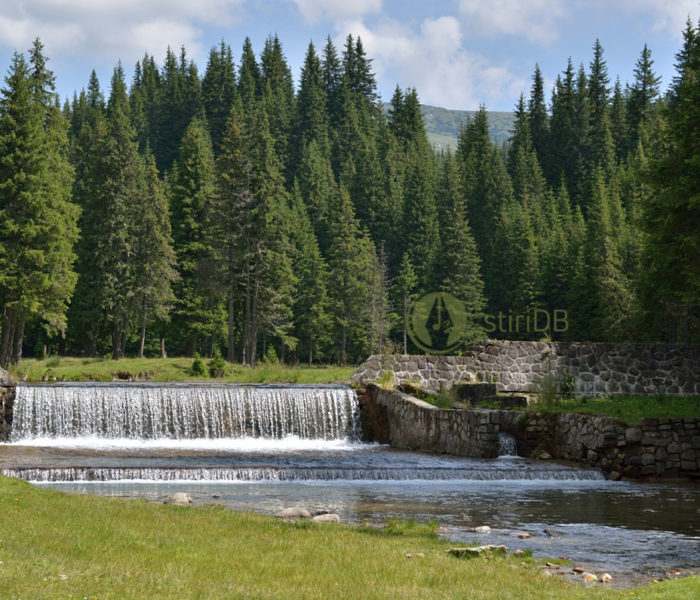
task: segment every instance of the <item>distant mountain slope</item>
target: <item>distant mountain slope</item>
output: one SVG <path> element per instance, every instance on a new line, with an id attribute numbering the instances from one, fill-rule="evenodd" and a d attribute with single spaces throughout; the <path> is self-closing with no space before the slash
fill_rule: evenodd
<path id="1" fill-rule="evenodd" d="M 461 124 L 466 123 L 467 119 L 475 117 L 476 111 L 451 110 L 427 105 L 421 105 L 422 112 L 429 140 L 433 146 L 439 149 L 456 148 Z M 511 137 L 514 118 L 514 112 L 488 112 L 491 136 L 494 141 L 500 145 Z M 390 105 L 384 102 L 384 109 L 387 113 Z"/>
<path id="2" fill-rule="evenodd" d="M 422 113 L 429 139 L 436 148 L 447 149 L 447 147 L 456 148 L 461 124 L 466 123 L 468 118 L 474 118 L 476 111 L 449 110 L 444 108 L 422 105 Z M 514 117 L 514 113 L 506 112 L 488 111 L 491 138 L 500 145 L 511 137 Z"/>

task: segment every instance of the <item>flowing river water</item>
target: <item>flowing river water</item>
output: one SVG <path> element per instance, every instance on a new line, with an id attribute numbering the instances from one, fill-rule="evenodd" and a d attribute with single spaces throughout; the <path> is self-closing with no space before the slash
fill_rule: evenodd
<path id="1" fill-rule="evenodd" d="M 360 441 L 359 408 L 354 391 L 344 386 L 135 385 L 87 385 L 19 386 L 10 444 L 0 444 L 1 473 L 65 491 L 111 496 L 140 497 L 159 502 L 175 490 L 189 493 L 195 504 L 218 503 L 239 510 L 273 514 L 290 505 L 338 513 L 344 522 L 382 524 L 393 518 L 438 521 L 442 535 L 459 542 L 496 543 L 531 551 L 536 555 L 566 558 L 589 569 L 610 572 L 616 582 L 635 583 L 700 569 L 700 488 L 692 482 L 635 483 L 607 481 L 599 471 L 548 461 L 533 461 L 512 456 L 513 449 L 504 438 L 501 458 L 492 460 L 463 458 L 403 451 Z M 489 525 L 490 531 L 475 531 Z"/>

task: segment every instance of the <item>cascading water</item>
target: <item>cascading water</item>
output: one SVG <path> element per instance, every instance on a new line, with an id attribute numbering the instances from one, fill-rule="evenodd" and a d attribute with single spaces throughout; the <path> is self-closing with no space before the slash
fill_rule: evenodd
<path id="1" fill-rule="evenodd" d="M 280 386 L 177 384 L 62 384 L 17 387 L 10 443 L 25 460 L 0 460 L 1 473 L 37 482 L 235 482 L 356 481 L 391 482 L 418 481 L 551 481 L 604 479 L 598 471 L 519 461 L 487 461 L 450 457 L 440 458 L 394 450 L 360 442 L 359 404 L 355 391 L 347 386 Z M 507 445 L 502 434 L 501 454 L 515 455 L 514 439 Z M 41 453 L 30 449 L 41 446 Z"/>
<path id="2" fill-rule="evenodd" d="M 173 385 L 167 386 L 122 384 L 118 386 L 100 385 L 18 386 L 14 407 L 14 419 L 10 439 L 12 443 L 29 442 L 39 439 L 71 439 L 186 440 L 236 438 L 280 439 L 292 436 L 307 440 L 357 439 L 359 407 L 355 392 L 348 387 L 316 387 L 196 386 Z"/>
<path id="3" fill-rule="evenodd" d="M 515 438 L 512 434 L 505 432 L 500 432 L 498 438 L 499 444 L 499 448 L 498 453 L 499 457 L 517 457 L 517 443 Z"/>

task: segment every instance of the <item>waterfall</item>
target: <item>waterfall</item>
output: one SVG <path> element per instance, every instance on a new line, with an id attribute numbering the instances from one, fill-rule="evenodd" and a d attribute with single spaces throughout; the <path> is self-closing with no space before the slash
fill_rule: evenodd
<path id="1" fill-rule="evenodd" d="M 517 456 L 517 445 L 515 437 L 512 434 L 504 432 L 500 432 L 498 437 L 499 443 L 499 449 L 498 453 L 499 457 L 513 457 Z"/>
<path id="2" fill-rule="evenodd" d="M 59 482 L 225 482 L 298 481 L 461 481 L 600 481 L 605 479 L 599 471 L 587 469 L 538 468 L 472 468 L 466 469 L 399 467 L 395 468 L 345 467 L 271 467 L 197 468 L 100 467 L 38 468 L 0 469 L 3 475 L 42 483 Z"/>
<path id="3" fill-rule="evenodd" d="M 107 385 L 94 384 L 52 385 L 17 386 L 10 443 L 29 442 L 38 438 L 84 438 L 150 440 L 182 440 L 236 438 L 280 439 L 292 436 L 308 440 L 359 439 L 359 406 L 354 389 L 342 386 L 268 386 L 212 385 L 205 386 L 133 384 Z"/>

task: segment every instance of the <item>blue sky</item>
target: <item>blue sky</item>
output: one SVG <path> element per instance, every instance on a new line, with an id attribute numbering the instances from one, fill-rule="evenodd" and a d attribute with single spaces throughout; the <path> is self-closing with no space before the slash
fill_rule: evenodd
<path id="1" fill-rule="evenodd" d="M 528 95 L 535 63 L 541 66 L 548 91 L 570 55 L 576 65 L 589 63 L 595 38 L 601 39 L 612 81 L 618 74 L 623 84 L 631 80 L 635 62 L 646 42 L 650 47 L 656 72 L 662 76 L 664 90 L 673 75 L 674 54 L 681 45 L 681 33 L 688 15 L 696 22 L 700 16 L 699 0 L 446 0 L 409 2 L 396 0 L 60 0 L 3 0 L 0 10 L 0 69 L 6 74 L 13 50 L 26 51 L 36 35 L 42 39 L 57 79 L 57 89 L 63 98 L 86 86 L 91 69 L 95 68 L 105 89 L 116 61 L 120 58 L 130 79 L 135 62 L 147 51 L 160 63 L 168 46 L 179 49 L 183 44 L 203 73 L 209 48 L 223 39 L 231 45 L 236 61 L 244 38 L 248 35 L 259 53 L 268 34 L 278 34 L 296 79 L 309 41 L 321 48 L 329 34 L 340 48 L 347 34 L 360 35 L 373 64 L 382 98 L 388 101 L 397 83 L 401 88 L 415 86 L 423 103 L 455 109 L 474 110 L 482 103 L 490 110 L 512 110 L 521 91 Z"/>

